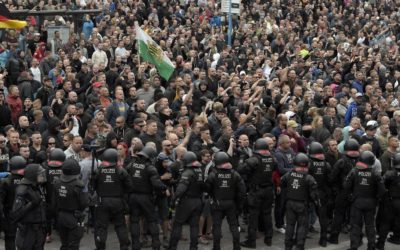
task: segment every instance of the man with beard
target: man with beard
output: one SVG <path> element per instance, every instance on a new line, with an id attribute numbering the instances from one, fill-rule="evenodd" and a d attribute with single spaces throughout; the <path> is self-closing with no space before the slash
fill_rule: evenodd
<path id="1" fill-rule="evenodd" d="M 326 161 L 332 166 L 341 158 L 341 156 L 339 152 L 337 147 L 338 143 L 337 142 L 334 138 L 330 138 L 327 143 L 326 157 Z"/>
<path id="2" fill-rule="evenodd" d="M 139 137 L 142 133 L 143 132 L 146 125 L 146 122 L 141 118 L 137 118 L 133 121 L 133 125 L 132 128 L 128 129 L 124 136 L 124 142 L 128 144 L 129 148 L 130 147 L 132 138 L 137 137 Z"/>

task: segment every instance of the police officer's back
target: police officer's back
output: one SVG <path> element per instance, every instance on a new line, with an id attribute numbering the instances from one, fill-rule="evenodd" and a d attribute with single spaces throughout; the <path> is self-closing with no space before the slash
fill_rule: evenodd
<path id="1" fill-rule="evenodd" d="M 26 168 L 26 160 L 21 156 L 15 156 L 10 159 L 9 165 L 9 169 L 11 173 L 9 176 L 1 181 L 0 196 L 0 201 L 2 205 L 2 210 L 0 213 L 4 215 L 3 227 L 5 236 L 5 250 L 15 250 L 15 244 L 16 224 L 11 222 L 10 217 L 10 213 L 14 204 L 16 188 L 20 183 L 23 177 L 24 171 L 25 166 Z"/>
<path id="2" fill-rule="evenodd" d="M 53 148 L 50 153 L 48 161 L 42 166 L 46 169 L 47 180 L 45 185 L 46 189 L 46 201 L 48 205 L 46 213 L 47 219 L 47 225 L 48 235 L 50 236 L 52 232 L 52 224 L 56 217 L 56 215 L 52 205 L 54 203 L 53 199 L 54 187 L 55 180 L 60 178 L 62 171 L 61 167 L 66 158 L 65 152 L 58 148 Z"/>
<path id="3" fill-rule="evenodd" d="M 319 215 L 319 221 L 321 229 L 320 239 L 319 244 L 325 248 L 327 244 L 327 231 L 328 223 L 327 206 L 330 199 L 333 199 L 329 181 L 329 177 L 331 172 L 331 167 L 329 163 L 325 160 L 325 156 L 323 147 L 320 143 L 316 142 L 312 142 L 309 146 L 309 152 L 310 159 L 309 170 L 309 174 L 313 176 L 317 183 L 318 187 L 318 192 L 320 199 L 321 203 L 317 214 Z"/>
<path id="4" fill-rule="evenodd" d="M 153 147 L 145 146 L 137 155 L 139 156 L 132 163 L 127 166 L 127 170 L 131 179 L 132 179 L 133 187 L 129 196 L 129 202 L 131 221 L 131 232 L 133 244 L 131 249 L 140 249 L 140 233 L 139 220 L 140 216 L 144 216 L 148 224 L 148 228 L 152 237 L 152 245 L 153 249 L 159 249 L 160 245 L 158 225 L 156 223 L 157 218 L 156 217 L 153 195 L 155 190 L 159 191 L 163 191 L 167 188 L 162 182 L 156 169 L 152 161 L 157 155 L 156 151 Z"/>
<path id="5" fill-rule="evenodd" d="M 286 211 L 286 220 L 287 224 L 285 236 L 285 249 L 292 249 L 293 245 L 296 245 L 296 249 L 300 250 L 304 249 L 305 241 L 308 230 L 308 217 L 310 202 L 319 203 L 318 197 L 317 184 L 315 180 L 308 172 L 309 159 L 306 154 L 300 153 L 294 158 L 294 168 L 283 176 L 281 182 L 281 186 L 286 189 L 287 202 Z M 293 241 L 294 235 L 297 235 L 295 242 Z"/>
<path id="6" fill-rule="evenodd" d="M 238 229 L 238 222 L 236 216 L 241 209 L 245 195 L 246 188 L 240 175 L 236 171 L 232 169 L 232 166 L 229 161 L 229 156 L 224 152 L 219 152 L 215 154 L 215 167 L 206 180 L 206 189 L 212 198 L 211 205 L 213 220 L 213 249 L 218 250 L 220 249 L 221 230 L 222 220 L 226 216 L 233 239 L 233 249 L 235 250 L 240 249 L 240 235 Z"/>
<path id="7" fill-rule="evenodd" d="M 84 188 L 84 184 L 80 179 L 80 168 L 79 164 L 76 160 L 71 158 L 66 160 L 62 165 L 62 175 L 54 181 L 54 210 L 56 211 L 58 220 L 58 229 L 61 240 L 61 249 L 79 249 L 79 244 L 84 232 L 84 227 L 83 223 L 84 219 L 84 210 L 88 205 L 89 202 L 87 193 L 83 192 Z"/>
<path id="8" fill-rule="evenodd" d="M 393 229 L 393 235 L 387 240 L 390 242 L 396 244 L 400 244 L 400 238 L 398 238 L 400 234 L 400 216 L 399 218 L 400 210 L 400 153 L 396 153 L 393 158 L 393 169 L 387 171 L 383 177 L 385 186 L 388 191 L 387 196 L 382 204 L 382 209 L 384 210 L 382 220 L 379 226 L 379 236 L 376 247 L 377 249 L 382 250 L 384 249 L 386 238 L 391 228 Z M 393 224 L 398 226 L 391 227 Z"/>
<path id="9" fill-rule="evenodd" d="M 24 171 L 24 177 L 21 181 L 16 190 L 15 200 L 12 211 L 10 214 L 11 222 L 17 224 L 16 245 L 18 249 L 42 249 L 45 242 L 46 228 L 46 207 L 44 193 L 41 189 L 40 185 L 46 181 L 45 169 L 37 164 L 29 164 Z"/>
<path id="10" fill-rule="evenodd" d="M 197 157 L 195 153 L 189 151 L 184 154 L 183 161 L 185 167 L 174 195 L 173 200 L 177 205 L 169 248 L 170 250 L 177 249 L 177 245 L 180 238 L 181 237 L 182 227 L 185 222 L 188 222 L 190 226 L 190 245 L 191 249 L 197 249 L 199 229 L 198 223 L 202 209 L 202 203 L 201 199 L 204 189 L 204 182 L 203 173 L 201 167 L 201 163 L 197 161 Z"/>
<path id="11" fill-rule="evenodd" d="M 347 191 L 343 189 L 343 181 L 354 166 L 357 162 L 358 158 L 360 154 L 359 149 L 359 143 L 354 139 L 350 139 L 345 142 L 344 148 L 345 154 L 340 160 L 339 159 L 333 167 L 329 178 L 332 185 L 332 190 L 335 197 L 334 217 L 332 223 L 331 229 L 331 233 L 328 241 L 333 244 L 338 244 L 338 239 L 341 228 L 345 220 L 345 216 L 347 212 L 350 205 Z"/>
<path id="12" fill-rule="evenodd" d="M 375 250 L 375 224 L 374 226 L 375 212 L 378 199 L 384 195 L 386 191 L 381 176 L 375 173 L 372 168 L 375 162 L 375 157 L 373 153 L 369 151 L 365 151 L 361 153 L 359 161 L 353 169 L 349 173 L 345 180 L 344 187 L 351 195 L 352 202 L 351 206 L 350 219 L 351 230 L 350 235 L 351 244 L 351 249 L 357 249 L 362 239 L 361 237 L 362 233 L 363 219 L 365 223 L 366 234 L 368 241 L 368 250 Z"/>
<path id="13" fill-rule="evenodd" d="M 101 164 L 94 172 L 93 186 L 98 196 L 98 203 L 95 208 L 95 219 L 96 223 L 95 236 L 95 242 L 97 249 L 105 249 L 108 225 L 110 221 L 115 225 L 115 229 L 118 236 L 121 249 L 128 249 L 130 243 L 124 215 L 126 206 L 124 195 L 132 189 L 132 182 L 126 170 L 117 166 L 118 154 L 116 150 L 112 148 L 105 150 L 103 154 L 103 160 Z"/>
<path id="14" fill-rule="evenodd" d="M 249 192 L 248 196 L 249 216 L 248 239 L 240 244 L 245 247 L 256 248 L 256 240 L 258 224 L 258 219 L 261 211 L 263 221 L 265 228 L 264 235 L 265 233 L 264 243 L 270 246 L 272 242 L 272 218 L 271 214 L 273 201 L 274 197 L 273 192 L 273 171 L 277 170 L 276 162 L 268 149 L 268 145 L 265 139 L 261 138 L 256 141 L 254 145 L 254 152 L 253 156 L 246 160 L 244 164 L 238 167 L 239 174 L 240 173 L 247 176 Z"/>

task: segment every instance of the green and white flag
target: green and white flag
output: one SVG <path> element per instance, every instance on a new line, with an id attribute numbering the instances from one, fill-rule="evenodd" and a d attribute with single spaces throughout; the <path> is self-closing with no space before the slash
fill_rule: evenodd
<path id="1" fill-rule="evenodd" d="M 155 65 L 161 77 L 162 77 L 168 81 L 175 69 L 175 67 L 167 56 L 158 44 L 136 24 L 136 39 L 138 42 L 139 55 L 143 58 L 143 60 Z"/>

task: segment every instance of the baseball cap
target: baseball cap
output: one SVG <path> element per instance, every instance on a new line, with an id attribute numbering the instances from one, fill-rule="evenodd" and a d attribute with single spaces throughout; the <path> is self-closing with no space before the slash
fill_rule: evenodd
<path id="1" fill-rule="evenodd" d="M 292 111 L 287 111 L 285 114 L 288 119 L 291 119 L 294 115 L 295 117 L 295 113 Z"/>
<path id="2" fill-rule="evenodd" d="M 240 70 L 240 75 L 246 75 L 246 72 L 242 70 L 241 72 Z"/>
<path id="3" fill-rule="evenodd" d="M 103 112 L 104 114 L 105 110 L 103 107 L 103 106 L 100 105 L 96 107 L 94 114 L 95 117 L 98 112 Z"/>
<path id="4" fill-rule="evenodd" d="M 371 120 L 367 122 L 366 126 L 366 130 L 372 130 L 376 129 L 379 125 L 378 125 L 377 121 L 373 120 Z"/>
<path id="5" fill-rule="evenodd" d="M 297 128 L 298 126 L 297 122 L 293 120 L 289 120 L 287 123 L 287 127 Z"/>
<path id="6" fill-rule="evenodd" d="M 77 109 L 83 109 L 84 107 L 85 106 L 81 103 L 76 103 L 76 105 L 75 105 Z"/>
<path id="7" fill-rule="evenodd" d="M 354 96 L 358 97 L 362 97 L 364 95 L 361 93 L 356 93 L 356 95 Z"/>
<path id="8" fill-rule="evenodd" d="M 342 98 L 347 97 L 347 95 L 345 93 L 341 92 L 337 94 L 336 94 L 335 98 L 338 100 L 340 100 Z"/>

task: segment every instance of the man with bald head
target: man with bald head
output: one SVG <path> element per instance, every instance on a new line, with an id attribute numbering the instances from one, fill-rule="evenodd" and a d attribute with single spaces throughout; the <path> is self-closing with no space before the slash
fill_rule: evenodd
<path id="1" fill-rule="evenodd" d="M 278 147 L 275 153 L 275 155 L 280 175 L 281 177 L 288 172 L 293 168 L 293 160 L 296 154 L 291 147 L 291 142 L 289 136 L 285 135 L 281 135 L 278 139 Z M 285 202 L 285 198 L 283 194 L 277 192 L 275 203 L 276 204 L 275 209 L 275 225 L 277 231 L 283 234 L 285 233 L 285 229 L 283 228 L 284 222 Z"/>

